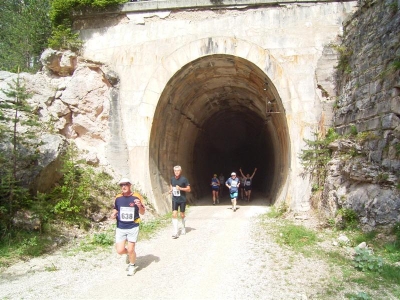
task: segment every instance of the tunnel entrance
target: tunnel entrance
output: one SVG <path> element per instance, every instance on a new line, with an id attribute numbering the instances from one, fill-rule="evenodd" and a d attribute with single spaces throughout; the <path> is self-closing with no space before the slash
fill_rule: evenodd
<path id="1" fill-rule="evenodd" d="M 196 60 L 184 66 L 170 79 L 160 98 L 155 112 L 150 139 L 149 157 L 153 191 L 156 197 L 160 197 L 168 191 L 170 179 L 173 173 L 172 169 L 174 165 L 182 165 L 183 174 L 188 178 L 193 191 L 187 199 L 195 205 L 197 199 L 210 195 L 210 180 L 214 173 L 223 173 L 227 179 L 232 171 L 239 172 L 240 166 L 244 173 L 252 173 L 256 166 L 258 169 L 253 181 L 254 191 L 260 192 L 265 196 L 266 204 L 273 204 L 277 195 L 285 183 L 290 163 L 290 146 L 286 120 L 281 100 L 272 83 L 265 73 L 254 64 L 241 58 L 229 55 L 210 55 Z"/>

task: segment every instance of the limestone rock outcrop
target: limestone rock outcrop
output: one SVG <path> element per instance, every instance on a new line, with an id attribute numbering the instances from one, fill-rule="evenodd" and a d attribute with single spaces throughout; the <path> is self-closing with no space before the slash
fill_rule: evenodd
<path id="1" fill-rule="evenodd" d="M 76 54 L 69 51 L 63 52 L 48 49 L 42 54 L 43 71 L 33 74 L 22 73 L 20 77 L 27 90 L 32 96 L 28 101 L 35 111 L 38 111 L 42 125 L 40 139 L 43 144 L 38 150 L 40 154 L 39 163 L 39 173 L 33 174 L 34 178 L 27 180 L 32 183 L 31 188 L 42 192 L 47 190 L 62 176 L 59 172 L 60 162 L 60 156 L 65 150 L 69 140 L 73 140 L 80 150 L 86 153 L 84 158 L 89 165 L 107 165 L 106 152 L 106 145 L 110 137 L 109 125 L 110 103 L 110 98 L 114 88 L 119 82 L 118 76 L 102 64 L 86 61 L 80 58 Z M 17 74 L 2 72 L 0 78 L 0 89 L 8 90 L 8 84 L 17 78 Z"/>
<path id="2" fill-rule="evenodd" d="M 360 1 L 360 9 L 345 23 L 345 32 L 339 60 L 337 87 L 339 93 L 334 118 L 334 124 L 336 131 L 343 135 L 341 140 L 331 144 L 332 158 L 328 166 L 328 174 L 319 210 L 329 217 L 334 217 L 339 208 L 351 209 L 356 212 L 364 229 L 370 230 L 378 226 L 391 226 L 400 221 L 400 71 L 396 65 L 400 56 L 400 9 L 383 2 L 367 1 Z"/>

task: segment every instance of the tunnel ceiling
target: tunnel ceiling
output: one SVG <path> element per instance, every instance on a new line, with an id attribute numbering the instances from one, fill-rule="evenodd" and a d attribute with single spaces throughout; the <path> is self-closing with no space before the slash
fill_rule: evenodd
<path id="1" fill-rule="evenodd" d="M 267 195 L 276 192 L 280 184 L 276 178 L 281 178 L 288 167 L 288 144 L 286 130 L 286 122 L 280 100 L 270 80 L 257 66 L 241 58 L 227 55 L 210 55 L 191 62 L 180 69 L 167 84 L 161 96 L 154 116 L 150 141 L 150 157 L 152 172 L 154 174 L 153 183 L 162 194 L 169 182 L 173 165 L 178 164 L 187 169 L 186 175 L 202 185 L 207 186 L 205 179 L 216 169 L 226 172 L 231 169 L 240 167 L 233 163 L 229 165 L 228 160 L 236 160 L 238 164 L 251 165 L 250 158 L 254 159 L 251 164 L 259 166 L 261 173 L 259 182 L 263 184 L 263 190 Z M 197 186 L 194 194 L 203 195 L 207 190 Z M 240 159 L 230 158 L 233 152 Z M 280 113 L 271 115 L 271 111 Z M 208 159 L 211 155 L 216 158 Z"/>
<path id="2" fill-rule="evenodd" d="M 241 59 L 227 56 L 211 56 L 194 62 L 186 66 L 174 81 L 185 83 L 177 85 L 173 82 L 169 95 L 170 103 L 174 104 L 175 108 L 180 110 L 193 120 L 197 125 L 201 126 L 210 116 L 218 113 L 224 110 L 238 111 L 251 110 L 265 119 L 266 105 L 266 98 L 273 99 L 275 98 L 268 89 L 264 90 L 268 81 L 266 78 L 257 76 L 257 71 L 253 69 Z"/>

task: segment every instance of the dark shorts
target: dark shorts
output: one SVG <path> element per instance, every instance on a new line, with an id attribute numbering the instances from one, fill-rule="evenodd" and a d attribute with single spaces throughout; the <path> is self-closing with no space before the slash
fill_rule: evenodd
<path id="1" fill-rule="evenodd" d="M 172 210 L 174 211 L 178 211 L 178 208 L 180 208 L 180 212 L 185 212 L 186 204 L 186 202 L 176 203 L 178 202 L 172 201 Z"/>
<path id="2" fill-rule="evenodd" d="M 244 187 L 245 191 L 248 191 L 252 189 L 251 186 L 246 186 Z"/>
<path id="3" fill-rule="evenodd" d="M 212 186 L 212 190 L 214 191 L 218 191 L 219 190 L 219 186 Z"/>

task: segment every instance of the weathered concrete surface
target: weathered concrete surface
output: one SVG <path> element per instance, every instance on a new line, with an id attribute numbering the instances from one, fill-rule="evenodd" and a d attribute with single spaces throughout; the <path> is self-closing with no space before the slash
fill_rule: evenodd
<path id="1" fill-rule="evenodd" d="M 99 17 L 80 16 L 75 23 L 85 43 L 83 53 L 85 58 L 106 64 L 118 74 L 120 81 L 118 101 L 121 112 L 110 136 L 123 134 L 129 157 L 129 174 L 147 195 L 159 212 L 166 212 L 170 206 L 166 192 L 173 165 L 181 164 L 194 189 L 193 197 L 205 193 L 202 180 L 216 171 L 208 165 L 210 151 L 205 145 L 210 143 L 202 133 L 209 137 L 213 131 L 206 125 L 211 123 L 223 131 L 216 139 L 222 139 L 230 130 L 228 124 L 237 123 L 238 137 L 260 129 L 259 136 L 239 142 L 248 149 L 256 147 L 256 153 L 237 152 L 228 164 L 227 153 L 221 151 L 214 165 L 225 172 L 243 167 L 249 169 L 259 166 L 258 179 L 266 198 L 273 203 L 287 201 L 293 209 L 304 210 L 309 208 L 310 185 L 307 177 L 301 176 L 302 170 L 298 156 L 304 145 L 303 138 L 310 138 L 317 128 L 331 125 L 331 108 L 334 96 L 332 82 L 336 58 L 329 46 L 341 33 L 343 20 L 353 12 L 357 2 L 295 3 L 272 6 L 269 1 L 260 1 L 258 6 L 235 6 L 191 8 L 184 11 L 159 7 L 177 1 L 158 1 L 157 3 L 143 2 L 126 4 L 120 12 Z M 146 5 L 159 5 L 158 10 L 144 9 Z M 113 164 L 117 151 L 113 147 L 114 156 L 106 158 Z M 244 156 L 254 156 L 255 163 L 248 159 L 240 160 Z M 198 67 L 203 72 L 195 72 Z M 222 160 L 225 164 L 217 165 Z"/>

